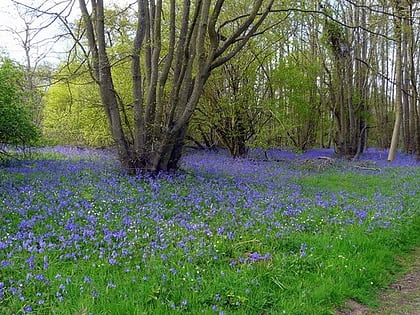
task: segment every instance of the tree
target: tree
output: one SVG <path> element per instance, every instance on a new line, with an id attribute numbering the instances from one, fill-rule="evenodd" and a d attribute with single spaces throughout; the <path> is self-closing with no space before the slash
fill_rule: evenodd
<path id="1" fill-rule="evenodd" d="M 0 144 L 5 145 L 27 145 L 38 139 L 39 133 L 37 128 L 32 121 L 30 112 L 28 106 L 24 102 L 27 97 L 27 93 L 25 90 L 24 72 L 21 68 L 8 58 L 1 57 L 0 62 Z"/>
<path id="2" fill-rule="evenodd" d="M 362 54 L 365 50 L 363 47 L 363 37 L 359 34 L 352 34 L 349 29 L 345 28 L 333 21 L 326 20 L 324 28 L 324 39 L 330 51 L 331 57 L 331 64 L 330 69 L 325 70 L 330 73 L 330 80 L 329 84 L 330 90 L 331 106 L 336 122 L 336 132 L 334 140 L 336 153 L 340 157 L 352 158 L 357 156 L 363 149 L 364 134 L 366 129 L 364 115 L 366 112 L 366 99 L 367 77 L 365 72 L 360 64 L 360 60 L 367 59 Z M 351 46 L 355 39 L 360 40 L 360 44 L 354 47 Z"/>
<path id="3" fill-rule="evenodd" d="M 403 86 L 402 67 L 402 12 L 404 8 L 402 1 L 398 0 L 395 0 L 393 4 L 394 4 L 395 14 L 395 39 L 396 43 L 395 54 L 396 89 L 395 112 L 395 117 L 396 115 L 394 126 L 388 157 L 388 161 L 392 161 L 394 160 L 399 139 L 401 123 L 402 119 L 402 90 Z"/>
<path id="4" fill-rule="evenodd" d="M 110 126 L 112 136 L 116 144 L 123 167 L 131 171 L 140 170 L 148 172 L 168 171 L 176 168 L 181 155 L 188 124 L 201 96 L 205 84 L 214 69 L 224 64 L 239 53 L 252 36 L 256 35 L 258 30 L 271 10 L 274 0 L 245 1 L 240 4 L 229 4 L 223 0 L 198 0 L 194 1 L 186 0 L 182 2 L 171 0 L 168 7 L 159 0 L 155 1 L 137 0 L 137 24 L 131 57 L 132 69 L 131 79 L 133 86 L 133 126 L 128 133 L 124 129 L 107 47 L 105 28 L 104 4 L 102 0 L 91 1 L 91 12 L 89 12 L 85 0 L 78 0 L 86 30 L 86 35 L 89 46 L 90 63 L 94 78 L 98 85 L 102 101 Z M 227 5 L 235 5 L 235 11 L 227 10 Z M 237 16 L 228 16 L 232 12 L 237 12 Z M 163 11 L 167 18 L 163 20 Z"/>
<path id="5" fill-rule="evenodd" d="M 53 77 L 57 80 L 48 90 L 44 98 L 43 119 L 42 129 L 45 137 L 59 143 L 86 146 L 106 146 L 112 144 L 112 140 L 109 134 L 109 126 L 104 112 L 101 103 L 98 91 L 94 82 L 90 79 L 89 74 L 85 67 L 75 63 L 61 69 Z M 74 70 L 74 68 L 78 68 L 80 73 L 77 75 L 71 74 Z"/>
<path id="6" fill-rule="evenodd" d="M 43 2 L 37 5 L 38 2 L 34 0 L 22 2 L 15 0 L 11 0 L 12 8 L 10 13 L 15 19 L 15 23 L 0 31 L 5 31 L 11 34 L 24 53 L 23 59 L 25 80 L 25 88 L 28 92 L 26 101 L 31 111 L 33 121 L 39 126 L 41 125 L 42 100 L 46 88 L 50 85 L 53 67 L 50 63 L 54 47 L 64 35 L 51 35 L 51 32 L 46 31 L 58 18 L 58 14 L 47 14 L 44 10 L 44 8 L 52 9 L 61 6 L 59 13 L 64 19 L 64 14 L 71 7 L 71 3 L 65 3 L 51 5 L 51 3 Z"/>
<path id="7" fill-rule="evenodd" d="M 278 123 L 281 131 L 287 141 L 288 146 L 291 146 L 300 151 L 304 151 L 315 144 L 316 140 L 316 133 L 320 124 L 321 116 L 321 99 L 319 93 L 319 86 L 317 86 L 317 78 L 321 73 L 321 67 L 317 62 L 316 57 L 308 51 L 299 51 L 297 50 L 279 62 L 278 67 L 274 75 L 274 84 L 279 92 L 279 96 L 273 104 L 271 111 L 274 118 Z"/>
<path id="8" fill-rule="evenodd" d="M 416 39 L 416 34 L 414 26 L 414 1 L 410 0 L 401 1 L 399 10 L 402 15 L 401 28 L 402 35 L 401 40 L 401 51 L 402 65 L 401 69 L 402 73 L 402 113 L 402 130 L 404 149 L 407 153 L 420 155 L 419 123 L 418 106 L 418 93 L 417 84 L 418 72 L 416 68 L 416 58 L 418 58 L 418 33 Z"/>
<path id="9" fill-rule="evenodd" d="M 258 60 L 263 57 L 261 52 L 248 45 L 246 51 L 237 58 L 226 63 L 214 72 L 206 85 L 197 110 L 191 121 L 190 133 L 197 144 L 203 142 L 209 148 L 216 144 L 228 149 L 232 157 L 239 157 L 247 154 L 249 141 L 258 134 L 269 118 L 268 112 L 264 105 L 267 100 L 267 91 Z M 199 137 L 203 141 L 198 141 Z"/>
<path id="10" fill-rule="evenodd" d="M 77 49 L 71 49 L 66 62 L 62 62 L 53 77 L 54 84 L 48 90 L 44 98 L 43 121 L 43 132 L 46 137 L 59 143 L 88 146 L 110 146 L 113 142 L 110 134 L 108 121 L 103 107 L 97 86 L 89 70 L 89 66 L 86 62 L 86 56 Z M 126 74 L 131 72 L 129 59 L 125 57 L 131 52 L 131 43 L 130 34 L 134 33 L 135 25 L 132 13 L 128 10 L 114 6 L 105 10 L 106 20 L 107 53 L 112 64 L 112 73 L 114 80 L 115 91 L 118 99 L 125 130 L 128 130 L 133 121 L 129 119 L 132 113 L 132 85 Z M 79 38 L 84 29 L 83 21 L 77 21 L 73 24 L 68 26 L 72 34 Z"/>

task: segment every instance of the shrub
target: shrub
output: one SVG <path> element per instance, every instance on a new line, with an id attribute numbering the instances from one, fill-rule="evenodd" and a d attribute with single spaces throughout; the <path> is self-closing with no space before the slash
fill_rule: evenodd
<path id="1" fill-rule="evenodd" d="M 4 145 L 29 145 L 39 138 L 39 132 L 31 118 L 30 110 L 27 107 L 25 101 L 28 95 L 25 90 L 23 70 L 11 60 L 4 57 L 0 59 L 0 143 Z"/>

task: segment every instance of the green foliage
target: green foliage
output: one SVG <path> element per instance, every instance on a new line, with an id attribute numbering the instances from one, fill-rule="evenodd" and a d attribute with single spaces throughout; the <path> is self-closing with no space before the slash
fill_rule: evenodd
<path id="1" fill-rule="evenodd" d="M 320 120 L 320 107 L 322 103 L 319 88 L 316 84 L 321 74 L 321 65 L 315 60 L 311 59 L 309 52 L 295 52 L 280 61 L 272 75 L 272 83 L 274 88 L 279 91 L 278 98 L 272 100 L 268 103 L 268 107 L 273 119 L 272 124 L 266 126 L 261 134 L 255 139 L 259 146 L 273 146 L 275 147 L 280 145 L 292 147 L 302 151 L 310 147 L 314 144 L 317 130 Z"/>
<path id="2" fill-rule="evenodd" d="M 75 55 L 72 63 L 63 65 L 55 75 L 57 82 L 50 87 L 45 96 L 45 106 L 43 112 L 43 132 L 47 140 L 62 144 L 71 144 L 87 146 L 110 146 L 113 142 L 110 132 L 109 124 L 98 90 L 97 84 L 93 81 L 87 66 L 81 65 L 84 61 L 78 61 Z M 112 71 L 115 88 L 120 103 L 125 131 L 128 133 L 133 121 L 129 104 L 132 104 L 132 85 L 131 80 L 127 80 L 127 74 L 131 73 L 128 55 L 132 52 L 132 41 L 136 23 L 136 18 L 131 15 L 129 10 L 114 5 L 106 10 L 105 19 L 107 39 L 109 40 L 107 51 L 112 65 Z M 79 21 L 77 25 L 84 30 L 84 21 Z"/>
<path id="3" fill-rule="evenodd" d="M 336 53 L 340 48 L 340 44 L 343 40 L 345 36 L 344 28 L 337 23 L 336 22 L 326 21 L 325 24 L 321 39 L 321 43 L 323 43 L 330 49 L 332 53 Z"/>
<path id="4" fill-rule="evenodd" d="M 43 133 L 47 139 L 51 139 L 63 144 L 72 144 L 94 146 L 105 146 L 111 144 L 111 139 L 109 132 L 107 119 L 99 97 L 97 86 L 93 82 L 89 83 L 89 79 L 87 74 L 80 75 L 70 79 L 70 75 L 71 69 L 62 69 L 57 75 L 58 78 L 64 78 L 64 80 L 59 81 L 50 87 L 45 96 L 45 105 L 43 113 Z"/>
<path id="5" fill-rule="evenodd" d="M 227 148 L 233 157 L 243 156 L 247 153 L 249 144 L 268 120 L 268 114 L 265 107 L 265 96 L 258 93 L 258 63 L 252 58 L 252 54 L 248 51 L 235 60 L 228 63 L 213 73 L 207 84 L 199 105 L 198 110 L 190 125 L 190 133 L 197 139 L 196 142 L 202 141 L 208 146 L 215 145 L 219 145 Z"/>
<path id="6" fill-rule="evenodd" d="M 28 92 L 25 91 L 24 71 L 10 59 L 4 57 L 0 59 L 0 143 L 12 145 L 29 145 L 34 143 L 39 137 L 39 133 L 37 128 L 31 119 L 31 114 L 27 104 L 25 102 Z"/>

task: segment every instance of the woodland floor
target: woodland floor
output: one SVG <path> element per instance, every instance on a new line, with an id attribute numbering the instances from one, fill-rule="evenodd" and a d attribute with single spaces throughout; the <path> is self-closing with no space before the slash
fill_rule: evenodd
<path id="1" fill-rule="evenodd" d="M 345 308 L 341 309 L 336 313 L 339 315 L 373 315 L 377 314 L 390 315 L 401 315 L 403 314 L 416 315 L 420 314 L 420 248 L 417 248 L 410 257 L 401 261 L 407 271 L 401 278 L 389 285 L 387 289 L 381 293 L 380 301 L 377 308 L 370 308 L 359 303 L 353 300 L 348 301 Z"/>

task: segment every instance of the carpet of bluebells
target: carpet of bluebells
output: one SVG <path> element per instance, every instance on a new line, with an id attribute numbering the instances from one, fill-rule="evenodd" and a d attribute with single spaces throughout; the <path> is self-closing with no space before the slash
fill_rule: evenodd
<path id="1" fill-rule="evenodd" d="M 350 297 L 364 302 L 388 281 L 387 277 L 399 269 L 392 260 L 397 248 L 403 252 L 417 245 L 420 199 L 419 170 L 413 157 L 401 155 L 391 164 L 386 161 L 386 152 L 371 149 L 357 161 L 342 161 L 335 159 L 332 150 L 313 150 L 304 154 L 274 150 L 268 152 L 252 151 L 247 159 L 232 159 L 223 152 L 187 152 L 183 159 L 180 173 L 154 176 L 129 176 L 120 170 L 112 152 L 66 147 L 40 149 L 39 158 L 8 163 L 0 168 L 0 314 L 156 314 L 184 312 L 194 314 L 321 314 L 332 310 Z"/>

